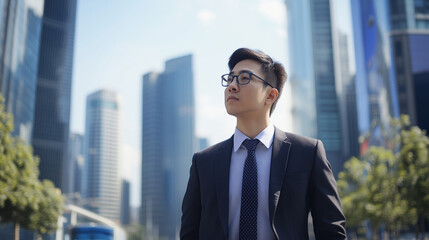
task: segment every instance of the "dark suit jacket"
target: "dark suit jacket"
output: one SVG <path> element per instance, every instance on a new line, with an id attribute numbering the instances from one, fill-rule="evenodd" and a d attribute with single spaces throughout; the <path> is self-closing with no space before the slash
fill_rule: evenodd
<path id="1" fill-rule="evenodd" d="M 283 132 L 276 128 L 273 143 L 269 185 L 269 211 L 272 228 L 277 239 L 299 240 L 308 238 L 308 215 L 311 210 L 316 239 L 346 239 L 345 226 L 345 218 L 342 212 L 340 200 L 336 188 L 336 183 L 322 143 L 318 140 Z M 228 239 L 229 183 L 230 163 L 233 144 L 233 137 L 227 140 L 217 144 L 203 151 L 194 154 L 190 171 L 190 176 L 182 207 L 182 222 L 180 234 L 181 239 Z"/>

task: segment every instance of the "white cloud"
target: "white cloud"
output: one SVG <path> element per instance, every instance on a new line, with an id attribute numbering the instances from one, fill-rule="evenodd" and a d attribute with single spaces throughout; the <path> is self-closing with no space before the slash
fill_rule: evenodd
<path id="1" fill-rule="evenodd" d="M 271 20 L 279 24 L 283 24 L 285 22 L 286 18 L 286 8 L 284 2 L 281 0 L 262 0 L 259 5 L 258 8 L 261 13 L 266 17 Z"/>
<path id="2" fill-rule="evenodd" d="M 200 22 L 204 24 L 208 24 L 212 22 L 213 22 L 216 17 L 216 14 L 213 12 L 209 10 L 205 9 L 200 9 L 197 14 L 197 18 Z"/>

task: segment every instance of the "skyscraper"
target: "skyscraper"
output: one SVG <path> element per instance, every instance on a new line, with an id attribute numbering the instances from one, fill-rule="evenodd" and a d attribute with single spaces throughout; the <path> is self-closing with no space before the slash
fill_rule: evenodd
<path id="1" fill-rule="evenodd" d="M 131 212 L 130 201 L 130 183 L 128 180 L 122 179 L 122 186 L 121 205 L 121 224 L 123 225 L 127 225 L 131 223 L 131 215 L 130 210 Z"/>
<path id="2" fill-rule="evenodd" d="M 324 143 L 328 158 L 332 166 L 335 176 L 342 169 L 344 161 L 342 150 L 342 143 L 341 124 L 338 101 L 336 91 L 336 80 L 335 76 L 331 21 L 330 0 L 286 0 L 287 9 L 290 51 L 290 78 L 292 93 L 292 113 L 294 130 L 298 133 L 307 136 L 321 139 Z"/>
<path id="3" fill-rule="evenodd" d="M 66 168 L 69 170 L 63 174 L 67 174 L 65 183 L 69 184 L 63 188 L 70 189 L 70 193 L 75 193 L 79 194 L 79 198 L 82 194 L 82 180 L 84 172 L 84 135 L 76 133 L 71 133 L 70 135 L 69 146 L 68 151 L 69 151 L 67 163 Z"/>
<path id="4" fill-rule="evenodd" d="M 142 139 L 142 176 L 141 221 L 147 228 L 147 233 L 152 236 L 159 235 L 168 239 L 175 239 L 180 228 L 181 204 L 186 187 L 191 159 L 196 145 L 195 134 L 195 123 L 192 63 L 192 54 L 168 60 L 165 65 L 164 73 L 148 73 L 143 76 Z"/>
<path id="5" fill-rule="evenodd" d="M 0 93 L 5 99 L 6 110 L 14 115 L 14 130 L 13 134 L 19 136 L 24 139 L 27 143 L 31 143 L 31 137 L 33 126 L 35 103 L 37 72 L 37 68 L 39 60 L 39 54 L 40 38 L 42 26 L 43 8 L 44 0 L 4 0 L 0 2 Z"/>
<path id="6" fill-rule="evenodd" d="M 353 156 L 359 156 L 359 136 L 357 122 L 356 95 L 355 80 L 350 71 L 349 51 L 348 48 L 349 42 L 348 35 L 342 32 L 338 28 L 333 30 L 334 42 L 333 47 L 335 58 L 335 66 L 336 88 L 340 112 L 342 140 L 342 148 L 344 160 L 348 160 Z M 335 28 L 335 22 L 332 28 Z M 342 19 L 338 20 L 342 22 Z"/>
<path id="7" fill-rule="evenodd" d="M 38 59 L 42 25 L 43 9 L 44 0 L 0 0 L 0 93 L 3 97 L 5 101 L 6 111 L 14 115 L 14 128 L 13 135 L 21 137 L 26 143 L 31 144 L 31 136 L 33 127 L 36 89 Z M 0 226 L 0 239 L 13 239 L 14 233 L 14 229 L 13 224 L 4 224 Z M 21 229 L 20 233 L 22 237 L 32 237 L 34 232 Z"/>
<path id="8" fill-rule="evenodd" d="M 388 1 L 366 0 L 360 1 L 351 1 L 352 19 L 354 38 L 356 69 L 356 89 L 359 135 L 365 137 L 365 145 L 374 145 L 391 147 L 391 141 L 389 136 L 391 118 L 398 116 L 398 104 L 396 91 L 395 89 L 394 70 L 392 62 L 390 33 L 389 10 Z"/>
<path id="9" fill-rule="evenodd" d="M 54 182 L 55 186 L 61 188 L 63 192 L 70 192 L 71 190 L 64 187 L 70 184 L 64 183 L 63 177 L 68 176 L 63 171 L 68 154 L 67 150 L 69 135 L 71 91 L 75 26 L 76 10 L 76 0 L 45 0 L 43 23 L 41 38 L 39 61 L 37 80 L 37 87 L 35 103 L 34 125 L 32 138 L 32 142 L 34 149 L 34 153 L 40 157 L 40 162 L 39 166 L 41 179 L 48 179 Z"/>
<path id="10" fill-rule="evenodd" d="M 87 97 L 86 110 L 85 149 L 85 174 L 83 187 L 85 185 L 84 196 L 89 201 L 88 209 L 103 216 L 115 221 L 120 221 L 121 195 L 121 188 L 122 184 L 120 174 L 120 149 L 121 143 L 120 132 L 121 124 L 120 119 L 121 103 L 120 98 L 117 93 L 107 90 L 100 90 L 91 94 Z"/>
<path id="11" fill-rule="evenodd" d="M 423 129 L 429 130 L 429 109 L 426 104 L 429 102 L 429 96 L 427 93 L 429 89 L 429 1 L 420 1 L 414 0 L 410 1 L 390 0 L 390 12 L 391 34 L 393 59 L 395 70 L 395 75 L 399 105 L 399 110 L 401 114 L 407 114 L 410 116 L 411 124 L 416 125 Z"/>

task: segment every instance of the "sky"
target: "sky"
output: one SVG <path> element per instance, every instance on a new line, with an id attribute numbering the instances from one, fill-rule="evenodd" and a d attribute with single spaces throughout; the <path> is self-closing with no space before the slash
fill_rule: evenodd
<path id="1" fill-rule="evenodd" d="M 236 48 L 245 47 L 262 50 L 284 65 L 288 72 L 286 7 L 283 0 L 164 0 L 160 1 L 150 0 L 92 0 L 78 2 L 76 25 L 72 94 L 71 132 L 84 133 L 86 96 L 100 89 L 109 89 L 114 90 L 121 95 L 122 151 L 121 157 L 122 175 L 131 182 L 131 204 L 135 207 L 140 205 L 141 129 L 142 75 L 151 71 L 162 72 L 166 60 L 188 54 L 193 54 L 193 65 L 196 113 L 196 133 L 198 137 L 208 138 L 210 144 L 214 144 L 231 136 L 235 127 L 235 119 L 226 113 L 223 101 L 224 88 L 220 84 L 220 76 L 228 71 L 227 64 L 229 57 Z M 287 81 L 284 91 L 272 116 L 272 123 L 283 130 L 293 132 L 290 116 L 290 87 Z"/>

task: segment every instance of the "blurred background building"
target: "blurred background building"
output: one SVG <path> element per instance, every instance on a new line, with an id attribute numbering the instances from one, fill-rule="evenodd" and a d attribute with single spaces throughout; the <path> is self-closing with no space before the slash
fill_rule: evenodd
<path id="1" fill-rule="evenodd" d="M 401 114 L 407 114 L 410 116 L 411 124 L 416 125 L 423 129 L 429 130 L 429 109 L 426 104 L 429 102 L 429 96 L 427 93 L 429 90 L 429 33 L 429 2 L 416 0 L 412 1 L 390 0 L 390 6 L 389 10 L 390 16 L 391 34 L 394 73 L 399 104 L 399 110 Z"/>
<path id="2" fill-rule="evenodd" d="M 120 173 L 121 130 L 121 120 L 120 116 L 121 110 L 121 102 L 120 97 L 116 92 L 108 90 L 100 90 L 91 94 L 87 97 L 86 114 L 85 147 L 85 169 L 83 189 L 84 194 L 84 198 L 88 200 L 87 208 L 92 211 L 113 221 L 120 222 L 121 198 L 121 189 L 122 185 Z"/>
<path id="3" fill-rule="evenodd" d="M 34 124 L 32 139 L 32 143 L 34 150 L 34 154 L 40 156 L 40 162 L 39 167 L 41 179 L 48 179 L 54 182 L 55 186 L 59 188 L 64 192 L 68 193 L 72 190 L 67 188 L 69 184 L 65 182 L 67 179 L 70 163 L 68 163 L 68 146 L 70 118 L 71 93 L 75 31 L 76 12 L 77 0 L 45 0 L 42 31 L 41 36 L 39 59 L 35 105 Z"/>
<path id="4" fill-rule="evenodd" d="M 76 7 L 76 0 L 55 1 L 51 0 L 20 0 L 14 1 L 6 0 L 0 2 L 0 90 L 5 99 L 6 110 L 14 115 L 14 130 L 13 134 L 19 136 L 28 143 L 33 145 L 35 155 L 40 156 L 40 178 L 52 180 L 56 186 L 63 189 L 63 167 L 66 162 L 69 129 L 72 71 Z M 23 232 L 22 237 L 27 238 L 33 235 L 29 232 Z M 11 231 L 6 231 L 0 235 L 6 237 L 10 235 Z"/>
<path id="5" fill-rule="evenodd" d="M 67 189 L 71 189 L 70 194 L 77 194 L 75 197 L 79 200 L 83 192 L 83 184 L 82 180 L 84 175 L 84 160 L 85 162 L 84 153 L 84 135 L 77 133 L 71 133 L 70 135 L 68 151 L 69 151 L 68 162 L 67 181 L 64 181 L 68 184 Z"/>
<path id="6" fill-rule="evenodd" d="M 122 185 L 121 204 L 121 219 L 120 221 L 122 225 L 129 225 L 131 222 L 131 217 L 130 194 L 130 182 L 124 179 L 122 179 Z"/>
<path id="7" fill-rule="evenodd" d="M 4 0 L 0 2 L 0 91 L 5 100 L 6 110 L 13 114 L 15 128 L 13 134 L 19 136 L 27 142 L 31 144 L 31 135 L 33 130 L 38 66 L 39 60 L 39 50 L 41 43 L 42 23 L 45 1 L 41 0 Z"/>
<path id="8" fill-rule="evenodd" d="M 287 9 L 289 45 L 290 65 L 289 76 L 290 76 L 292 99 L 292 114 L 294 131 L 300 134 L 307 136 L 321 139 L 324 144 L 328 158 L 332 166 L 335 176 L 341 171 L 344 161 L 343 144 L 349 144 L 344 142 L 342 132 L 347 130 L 341 128 L 341 121 L 340 110 L 336 88 L 337 80 L 335 74 L 332 26 L 330 0 L 286 0 Z"/>
<path id="9" fill-rule="evenodd" d="M 167 239 L 175 239 L 180 229 L 181 209 L 181 204 L 187 183 L 192 156 L 196 146 L 195 127 L 194 93 L 192 63 L 192 54 L 166 61 L 164 72 L 160 73 L 149 72 L 143 76 L 142 132 L 142 162 L 141 223 L 146 226 L 148 237 L 163 237 Z"/>
<path id="10" fill-rule="evenodd" d="M 365 0 L 361 1 L 351 1 L 351 5 L 355 52 L 354 53 L 356 65 L 356 91 L 359 134 L 361 136 L 362 154 L 365 150 L 365 147 L 369 145 L 385 146 L 392 149 L 392 144 L 389 138 L 389 128 L 392 117 L 399 117 L 398 104 L 395 82 L 391 51 L 389 12 L 389 1 L 384 1 Z"/>

